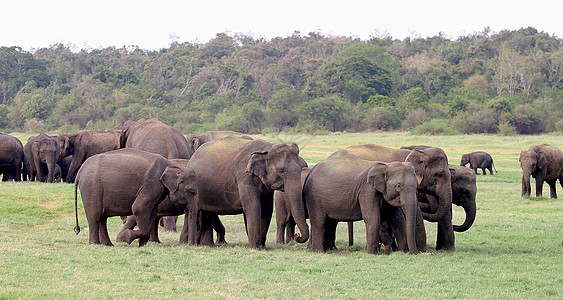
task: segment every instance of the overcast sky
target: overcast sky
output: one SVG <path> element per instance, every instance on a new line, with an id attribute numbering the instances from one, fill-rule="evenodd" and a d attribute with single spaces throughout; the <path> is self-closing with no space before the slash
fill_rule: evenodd
<path id="1" fill-rule="evenodd" d="M 13 0 L 2 3 L 0 21 L 0 46 L 19 46 L 28 51 L 59 43 L 75 45 L 75 50 L 113 46 L 118 47 L 136 45 L 143 49 L 156 50 L 168 47 L 174 36 L 178 42 L 207 42 L 218 33 L 244 33 L 268 39 L 289 36 L 297 29 L 303 36 L 312 31 L 327 35 L 339 35 L 356 37 L 365 40 L 377 32 L 402 40 L 406 37 L 425 37 L 434 36 L 441 32 L 452 39 L 481 31 L 488 26 L 494 33 L 506 29 L 514 30 L 529 26 L 563 38 L 563 5 L 554 0 L 516 1 L 477 0 L 469 1 L 442 0 L 438 1 L 385 1 L 363 0 L 320 1 L 294 0 L 273 1 L 235 0 L 161 1 L 98 0 L 94 1 L 66 0 Z"/>

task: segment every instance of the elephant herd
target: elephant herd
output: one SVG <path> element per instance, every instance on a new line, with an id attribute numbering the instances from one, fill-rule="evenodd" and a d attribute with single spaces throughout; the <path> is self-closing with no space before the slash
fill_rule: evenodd
<path id="1" fill-rule="evenodd" d="M 112 245 L 107 230 L 107 217 L 121 216 L 125 224 L 115 240 L 130 243 L 138 238 L 140 247 L 151 241 L 158 242 L 158 221 L 165 221 L 165 227 L 175 230 L 176 216 L 185 215 L 179 243 L 214 246 L 214 230 L 217 234 L 217 243 L 225 243 L 225 228 L 218 216 L 223 215 L 243 214 L 249 246 L 254 249 L 264 249 L 268 230 L 275 206 L 278 243 L 286 243 L 294 239 L 300 243 L 309 242 L 307 247 L 316 253 L 335 249 L 336 227 L 339 222 L 348 222 L 349 244 L 353 244 L 353 222 L 363 220 L 366 227 L 367 253 L 377 254 L 383 244 L 387 255 L 393 250 L 413 253 L 428 252 L 424 220 L 438 224 L 436 250 L 455 251 L 455 232 L 467 231 L 473 224 L 476 216 L 476 176 L 478 167 L 493 174 L 493 158 L 485 152 L 475 152 L 462 155 L 461 166 L 450 165 L 443 149 L 426 146 L 411 146 L 398 149 L 369 144 L 340 149 L 310 169 L 300 154 L 296 143 L 271 143 L 234 132 L 212 132 L 201 135 L 184 135 L 178 130 L 154 118 L 125 122 L 121 129 L 111 132 L 93 131 L 49 136 L 44 133 L 29 139 L 25 146 L 16 138 L 0 133 L 0 172 L 5 180 L 33 180 L 53 182 L 58 178 L 75 184 L 75 208 L 80 190 L 89 229 L 89 243 Z M 536 195 L 540 196 L 544 180 L 551 186 L 551 197 L 556 197 L 555 182 L 563 177 L 563 153 L 555 147 L 545 144 L 532 147 L 519 155 L 523 171 L 522 196 L 530 196 L 530 176 L 536 178 Z M 461 225 L 452 224 L 452 204 L 463 207 L 466 217 Z M 80 232 L 77 208 L 75 233 Z"/>

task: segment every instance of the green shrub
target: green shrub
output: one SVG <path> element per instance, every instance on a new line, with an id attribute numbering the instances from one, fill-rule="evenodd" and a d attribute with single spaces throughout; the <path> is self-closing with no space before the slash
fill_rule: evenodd
<path id="1" fill-rule="evenodd" d="M 448 120 L 444 119 L 433 119 L 418 126 L 409 132 L 415 135 L 452 135 L 456 133 L 454 129 L 450 125 Z"/>

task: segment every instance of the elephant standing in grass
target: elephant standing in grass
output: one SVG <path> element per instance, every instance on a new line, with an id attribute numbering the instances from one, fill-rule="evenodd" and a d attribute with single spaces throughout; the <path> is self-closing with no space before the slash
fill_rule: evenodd
<path id="1" fill-rule="evenodd" d="M 471 170 L 472 168 L 477 175 L 477 169 L 482 169 L 483 175 L 486 175 L 486 170 L 489 170 L 490 175 L 493 175 L 493 170 L 494 164 L 491 155 L 485 152 L 481 151 L 476 151 L 478 152 L 474 152 L 462 155 L 460 166 L 464 166 L 469 163 Z M 495 170 L 496 172 L 496 167 Z"/>
<path id="2" fill-rule="evenodd" d="M 124 241 L 131 243 L 134 239 L 139 238 L 139 246 L 145 245 L 156 224 L 158 204 L 168 197 L 171 204 L 182 207 L 187 207 L 188 203 L 194 200 L 197 192 L 195 172 L 190 167 L 181 167 L 159 155 L 135 149 L 121 149 L 95 155 L 87 159 L 79 170 L 75 182 L 76 234 L 80 231 L 76 204 L 77 198 L 77 191 L 79 187 L 89 226 L 89 243 L 112 246 L 107 230 L 107 218 L 113 216 L 125 216 L 134 215 L 139 229 L 135 230 L 128 229 L 123 233 Z"/>
<path id="3" fill-rule="evenodd" d="M 257 249 L 265 249 L 266 238 L 273 211 L 273 194 L 275 190 L 281 190 L 288 194 L 291 204 L 292 214 L 301 232 L 302 236 L 295 239 L 301 243 L 307 242 L 309 235 L 302 198 L 301 171 L 302 167 L 299 156 L 299 147 L 294 143 L 287 144 L 283 143 L 273 144 L 260 140 L 250 140 L 234 137 L 227 137 L 206 143 L 199 147 L 189 161 L 188 166 L 193 168 L 198 177 L 198 195 L 195 202 L 189 208 L 189 215 L 188 219 L 190 231 L 196 230 L 200 214 L 204 215 L 243 214 L 250 248 Z M 208 235 L 213 222 L 202 222 L 202 244 L 213 245 Z M 192 245 L 197 244 L 195 240 L 196 234 L 190 234 L 188 244 Z"/>
<path id="4" fill-rule="evenodd" d="M 178 218 L 176 216 L 183 214 L 187 215 L 186 206 L 184 205 L 173 203 L 168 196 L 157 206 L 157 217 L 155 221 L 156 223 L 160 223 L 161 226 L 165 227 L 165 231 L 175 231 L 176 227 L 167 229 L 165 226 L 169 226 L 170 222 L 165 223 L 161 220 L 166 216 Z M 118 242 L 126 242 L 125 235 L 128 230 L 132 230 L 137 224 L 135 216 L 131 215 L 127 217 L 121 230 L 118 234 L 116 240 Z M 222 223 L 217 217 L 214 223 L 214 228 L 217 233 L 217 244 L 226 244 L 225 237 L 225 229 Z M 188 223 L 186 220 L 180 237 L 180 243 L 188 243 Z M 158 236 L 158 226 L 155 224 L 152 231 L 151 230 L 149 241 L 160 243 L 160 240 Z M 186 167 L 189 160 L 185 159 L 172 159 L 171 162 L 178 167 Z"/>
<path id="5" fill-rule="evenodd" d="M 189 159 L 193 153 L 185 136 L 177 129 L 162 122 L 156 118 L 150 118 L 148 119 L 140 119 L 137 121 L 127 120 L 122 126 L 122 130 L 119 142 L 119 148 L 131 148 L 138 149 L 153 153 L 159 154 L 168 159 Z M 174 218 L 170 217 L 164 217 L 163 222 L 166 228 L 172 231 L 176 231 L 176 223 Z"/>
<path id="6" fill-rule="evenodd" d="M 86 159 L 96 154 L 114 150 L 118 148 L 121 131 L 108 132 L 100 131 L 86 131 L 75 134 L 62 134 L 56 137 L 61 148 L 61 157 L 64 158 L 72 155 L 72 159 L 65 176 L 65 181 L 68 183 L 73 183 L 80 167 Z"/>
<path id="7" fill-rule="evenodd" d="M 550 187 L 550 198 L 557 198 L 556 187 L 556 182 L 558 179 L 563 188 L 563 152 L 556 147 L 546 144 L 539 145 L 530 147 L 529 150 L 522 151 L 519 159 L 523 173 L 522 180 L 522 196 L 530 197 L 531 191 L 530 180 L 530 176 L 536 179 L 536 197 L 542 197 L 542 190 L 544 181 L 547 182 Z"/>
<path id="8" fill-rule="evenodd" d="M 60 146 L 56 139 L 42 132 L 40 135 L 30 138 L 24 147 L 24 177 L 28 177 L 30 181 L 38 180 L 36 181 L 53 183 L 54 179 L 55 167 L 60 158 Z"/>
<path id="9" fill-rule="evenodd" d="M 353 155 L 342 155 L 337 157 L 332 156 L 313 167 L 306 179 L 303 189 L 303 196 L 306 204 L 311 226 L 311 249 L 316 252 L 322 252 L 334 249 L 336 226 L 339 221 L 355 221 L 363 219 L 366 225 L 367 245 L 367 251 L 371 254 L 378 254 L 381 219 L 386 218 L 382 211 L 383 204 L 386 203 L 394 207 L 400 207 L 406 217 L 406 228 L 408 249 L 411 254 L 418 253 L 415 239 L 416 219 L 418 208 L 418 204 L 416 195 L 418 182 L 414 166 L 408 162 L 392 162 L 388 163 L 365 160 Z"/>
<path id="10" fill-rule="evenodd" d="M 2 133 L 0 133 L 0 175 L 3 181 L 13 180 L 18 181 L 22 180 L 21 172 L 22 174 L 22 166 L 24 155 L 24 149 L 22 144 L 20 140 L 15 137 Z"/>
<path id="11" fill-rule="evenodd" d="M 274 191 L 274 201 L 276 213 L 277 234 L 276 241 L 279 244 L 289 243 L 290 241 L 294 239 L 295 233 L 295 226 L 296 224 L 291 213 L 291 203 L 287 196 L 285 192 L 281 191 Z M 301 182 L 303 186 L 306 178 L 310 171 L 310 168 L 306 167 L 306 163 L 302 168 L 301 175 Z"/>

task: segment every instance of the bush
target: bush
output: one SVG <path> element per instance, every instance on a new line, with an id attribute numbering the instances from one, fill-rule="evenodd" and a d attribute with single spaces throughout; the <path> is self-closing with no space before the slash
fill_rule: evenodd
<path id="1" fill-rule="evenodd" d="M 416 109 L 409 112 L 405 120 L 404 120 L 402 124 L 402 128 L 406 130 L 410 130 L 416 127 L 417 126 L 422 124 L 428 120 L 426 113 L 423 109 Z"/>
<path id="2" fill-rule="evenodd" d="M 411 130 L 410 133 L 416 135 L 451 135 L 455 134 L 455 130 L 452 129 L 447 119 L 434 119 L 424 123 Z"/>
<path id="3" fill-rule="evenodd" d="M 337 95 L 326 96 L 328 97 L 317 98 L 305 103 L 300 106 L 300 110 L 306 121 L 314 123 L 320 126 L 321 128 L 332 132 L 345 130 L 351 123 L 348 118 L 350 110 L 348 104 Z"/>
<path id="4" fill-rule="evenodd" d="M 516 107 L 514 114 L 514 123 L 519 134 L 533 134 L 540 133 L 544 132 L 545 124 L 542 116 L 540 112 L 536 108 L 529 104 L 519 105 L 521 106 Z"/>
<path id="5" fill-rule="evenodd" d="M 362 121 L 362 128 L 370 130 L 390 130 L 398 128 L 401 126 L 401 120 L 397 111 L 397 110 L 391 107 L 376 107 L 371 109 L 367 115 Z"/>

